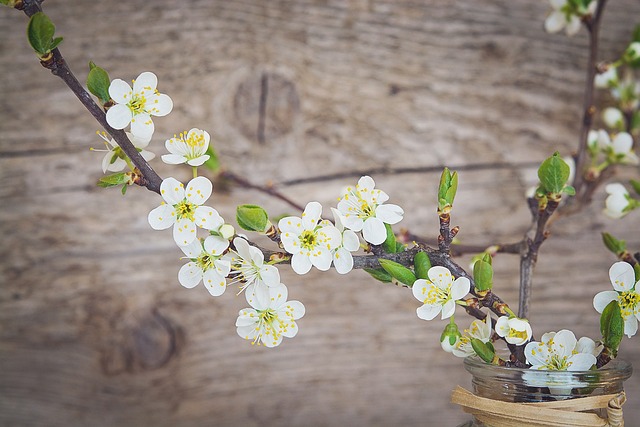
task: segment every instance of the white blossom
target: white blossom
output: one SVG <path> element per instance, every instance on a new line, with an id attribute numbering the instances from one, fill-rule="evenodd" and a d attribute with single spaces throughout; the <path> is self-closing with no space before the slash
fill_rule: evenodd
<path id="1" fill-rule="evenodd" d="M 638 329 L 638 322 L 640 319 L 640 287 L 640 281 L 636 282 L 634 268 L 628 263 L 621 261 L 613 264 L 608 272 L 614 291 L 603 291 L 595 295 L 593 302 L 594 307 L 600 314 L 611 301 L 618 301 L 624 321 L 624 333 L 629 337 L 635 335 Z"/>
<path id="2" fill-rule="evenodd" d="M 596 1 L 592 1 L 586 10 L 573 10 L 569 1 L 567 0 L 550 0 L 550 3 L 553 9 L 549 16 L 545 19 L 545 30 L 550 33 L 555 33 L 565 29 L 566 34 L 570 36 L 577 34 L 581 26 L 581 17 L 588 14 L 592 14 L 595 10 L 596 5 Z"/>
<path id="3" fill-rule="evenodd" d="M 496 333 L 501 337 L 505 338 L 507 343 L 517 345 L 522 345 L 531 339 L 532 335 L 532 328 L 527 320 L 514 317 L 503 316 L 498 318 L 495 327 Z"/>
<path id="4" fill-rule="evenodd" d="M 613 66 L 609 66 L 606 71 L 602 73 L 596 74 L 594 81 L 595 87 L 605 89 L 615 86 L 618 82 L 617 68 Z"/>
<path id="5" fill-rule="evenodd" d="M 368 242 L 375 245 L 383 243 L 387 238 L 385 223 L 392 225 L 401 221 L 404 213 L 402 208 L 393 204 L 384 204 L 390 197 L 384 192 L 375 188 L 375 181 L 370 176 L 362 176 L 355 187 L 348 187 L 343 193 L 337 206 L 338 210 L 344 216 L 344 226 L 356 232 L 362 231 L 364 239 Z"/>
<path id="6" fill-rule="evenodd" d="M 94 151 L 106 151 L 102 161 L 102 167 L 103 173 L 109 172 L 118 172 L 123 170 L 127 164 L 125 160 L 128 157 L 116 142 L 114 139 L 108 137 L 105 132 L 97 132 L 97 135 L 105 141 L 106 150 L 91 149 Z M 155 158 L 155 154 L 144 149 L 147 147 L 151 139 L 150 138 L 146 139 L 137 137 L 129 132 L 126 132 L 126 134 L 132 144 L 140 153 L 144 160 L 149 161 Z"/>
<path id="7" fill-rule="evenodd" d="M 154 131 L 154 126 L 151 116 L 164 116 L 170 113 L 173 107 L 173 103 L 170 97 L 157 91 L 157 76 L 150 72 L 143 72 L 133 81 L 133 90 L 130 85 L 121 79 L 114 79 L 111 83 L 108 90 L 111 97 L 116 104 L 107 110 L 106 119 L 109 125 L 116 129 L 123 129 L 131 123 L 131 133 L 143 139 L 150 139 Z"/>
<path id="8" fill-rule="evenodd" d="M 609 107 L 604 109 L 602 113 L 602 118 L 604 122 L 609 128 L 616 129 L 624 129 L 626 125 L 626 120 L 621 110 L 617 108 L 613 107 Z"/>
<path id="9" fill-rule="evenodd" d="M 353 267 L 353 257 L 351 253 L 359 250 L 360 246 L 360 242 L 355 232 L 344 227 L 344 218 L 340 212 L 335 208 L 331 208 L 332 213 L 334 218 L 335 226 L 341 234 L 341 238 L 336 246 L 333 250 L 333 263 L 336 270 L 339 274 L 345 274 L 351 271 Z M 331 225 L 331 223 L 327 221 L 322 221 L 321 225 Z"/>
<path id="10" fill-rule="evenodd" d="M 412 290 L 414 297 L 424 304 L 416 310 L 418 317 L 425 320 L 431 320 L 441 313 L 441 318 L 445 319 L 450 317 L 454 314 L 456 306 L 456 301 L 462 298 L 468 294 L 470 289 L 470 281 L 465 277 L 459 277 L 454 281 L 452 274 L 446 267 L 436 266 L 429 269 L 427 273 L 429 280 L 421 279 L 416 280 L 413 285 Z"/>
<path id="11" fill-rule="evenodd" d="M 203 281 L 206 288 L 212 296 L 218 296 L 224 293 L 226 286 L 226 278 L 231 268 L 229 260 L 221 259 L 223 254 L 229 246 L 228 240 L 215 236 L 208 236 L 203 242 L 199 239 L 193 240 L 189 245 L 179 247 L 190 261 L 181 268 L 178 274 L 178 278 L 181 285 L 187 288 L 192 288 Z"/>
<path id="12" fill-rule="evenodd" d="M 624 186 L 619 183 L 610 183 L 605 187 L 605 191 L 609 194 L 605 201 L 605 207 L 604 214 L 615 219 L 621 218 L 630 212 L 634 208 L 633 200 Z"/>
<path id="13" fill-rule="evenodd" d="M 210 135 L 206 131 L 195 128 L 190 130 L 165 141 L 165 147 L 171 153 L 162 156 L 162 160 L 168 164 L 179 164 L 186 163 L 191 166 L 199 166 L 206 162 L 210 157 L 207 153 L 210 141 Z"/>
<path id="14" fill-rule="evenodd" d="M 336 227 L 330 224 L 324 225 L 318 225 L 322 211 L 322 206 L 317 202 L 309 202 L 306 206 L 301 218 L 293 216 L 282 218 L 277 225 L 281 232 L 281 240 L 286 251 L 292 255 L 291 264 L 293 270 L 299 274 L 306 274 L 314 266 L 323 272 L 329 269 L 333 260 L 333 250 L 341 244 L 342 236 Z"/>
<path id="15" fill-rule="evenodd" d="M 238 335 L 244 339 L 251 340 L 253 344 L 263 344 L 267 347 L 275 347 L 282 342 L 283 337 L 293 338 L 297 333 L 298 327 L 295 321 L 301 318 L 305 313 L 305 306 L 298 301 L 287 301 L 288 292 L 285 285 L 281 284 L 278 286 L 269 288 L 269 298 L 267 304 L 255 299 L 249 304 L 253 307 L 240 310 L 236 323 Z"/>
<path id="16" fill-rule="evenodd" d="M 471 322 L 469 329 L 465 329 L 462 335 L 458 340 L 452 350 L 452 353 L 456 356 L 465 358 L 476 354 L 472 346 L 471 341 L 473 339 L 477 339 L 486 344 L 491 341 L 492 329 L 491 318 L 488 314 L 483 321 L 477 319 Z"/>
<path id="17" fill-rule="evenodd" d="M 196 238 L 196 226 L 209 230 L 218 230 L 224 224 L 224 220 L 215 209 L 203 205 L 211 195 L 213 187 L 211 181 L 204 177 L 197 177 L 188 182 L 185 190 L 184 185 L 171 176 L 162 181 L 160 188 L 162 197 L 164 201 L 160 206 L 152 210 L 148 216 L 148 221 L 153 229 L 162 230 L 173 226 L 173 236 L 177 246 L 187 246 Z"/>
<path id="18" fill-rule="evenodd" d="M 237 237 L 233 240 L 234 250 L 230 251 L 225 258 L 231 263 L 231 271 L 232 283 L 240 283 L 240 289 L 238 293 L 245 291 L 248 299 L 255 298 L 259 299 L 263 305 L 268 303 L 270 287 L 276 287 L 280 285 L 280 275 L 278 270 L 275 266 L 264 263 L 264 254 L 257 248 L 250 245 L 243 237 Z"/>

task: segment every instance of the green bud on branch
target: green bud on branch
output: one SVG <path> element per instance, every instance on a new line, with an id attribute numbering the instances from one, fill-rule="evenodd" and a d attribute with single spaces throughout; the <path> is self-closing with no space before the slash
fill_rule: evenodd
<path id="1" fill-rule="evenodd" d="M 457 171 L 452 173 L 449 169 L 445 167 L 441 176 L 438 192 L 438 213 L 448 213 L 452 206 L 457 191 L 458 181 Z"/>
<path id="2" fill-rule="evenodd" d="M 614 300 L 609 303 L 605 308 L 602 313 L 600 321 L 600 326 L 604 346 L 610 350 L 611 354 L 615 357 L 624 334 L 624 320 L 621 313 L 621 309 L 619 303 Z"/>
<path id="3" fill-rule="evenodd" d="M 386 240 L 382 243 L 382 247 L 385 252 L 390 253 L 396 253 L 398 248 L 397 249 L 396 238 L 390 224 L 384 223 L 387 235 Z"/>
<path id="4" fill-rule="evenodd" d="M 419 279 L 428 279 L 428 272 L 432 265 L 429 258 L 428 253 L 421 251 L 415 254 L 414 261 L 414 266 L 415 276 Z"/>
<path id="5" fill-rule="evenodd" d="M 31 46 L 38 55 L 42 62 L 51 58 L 51 51 L 57 47 L 63 39 L 62 37 L 52 38 L 55 34 L 55 27 L 51 20 L 42 12 L 36 12 L 31 18 L 27 26 L 27 34 L 28 40 Z"/>
<path id="6" fill-rule="evenodd" d="M 478 356 L 484 361 L 488 363 L 492 363 L 494 359 L 495 355 L 495 350 L 493 346 L 490 342 L 485 343 L 479 339 L 475 338 L 471 338 L 471 344 L 473 349 Z"/>
<path id="7" fill-rule="evenodd" d="M 413 272 L 409 269 L 398 263 L 390 260 L 384 259 L 380 259 L 379 262 L 383 269 L 388 273 L 395 279 L 404 284 L 411 287 L 417 279 Z"/>
<path id="8" fill-rule="evenodd" d="M 541 183 L 542 191 L 548 195 L 550 199 L 560 200 L 560 193 L 565 189 L 570 173 L 570 169 L 566 162 L 561 158 L 558 152 L 555 152 L 552 156 L 548 158 L 543 162 L 538 170 L 538 176 Z"/>
<path id="9" fill-rule="evenodd" d="M 445 342 L 445 340 L 449 340 L 445 343 L 450 347 L 454 346 L 456 342 L 461 335 L 461 334 L 457 325 L 454 321 L 452 316 L 449 323 L 445 327 L 441 335 L 440 340 L 441 343 Z"/>
<path id="10" fill-rule="evenodd" d="M 245 230 L 249 231 L 253 231 L 261 233 L 265 233 L 271 226 L 267 213 L 261 206 L 246 204 L 244 205 L 238 205 L 236 213 L 236 220 L 239 226 Z"/>
<path id="11" fill-rule="evenodd" d="M 91 61 L 89 65 L 90 70 L 88 74 L 86 83 L 89 91 L 98 98 L 103 105 L 108 103 L 111 99 L 108 91 L 110 84 L 110 79 L 108 73 L 103 69 L 97 66 Z"/>
<path id="12" fill-rule="evenodd" d="M 98 180 L 97 184 L 99 187 L 106 188 L 117 186 L 130 183 L 130 173 L 121 172 L 120 173 L 116 173 L 102 177 Z"/>
<path id="13" fill-rule="evenodd" d="M 485 254 L 482 259 L 475 262 L 473 269 L 473 274 L 475 285 L 475 289 L 479 292 L 483 292 L 487 291 L 491 289 L 493 284 L 493 271 L 491 263 L 491 254 Z"/>
<path id="14" fill-rule="evenodd" d="M 626 251 L 626 242 L 623 240 L 619 240 L 610 234 L 603 231 L 602 236 L 604 245 L 613 253 L 618 257 Z"/>

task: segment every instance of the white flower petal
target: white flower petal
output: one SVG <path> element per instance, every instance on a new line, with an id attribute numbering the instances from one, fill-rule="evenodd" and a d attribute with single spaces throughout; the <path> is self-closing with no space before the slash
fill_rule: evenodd
<path id="1" fill-rule="evenodd" d="M 154 125 L 151 119 L 149 114 L 142 113 L 136 115 L 131 118 L 131 133 L 141 138 L 151 138 L 154 132 Z"/>
<path id="2" fill-rule="evenodd" d="M 131 88 L 124 80 L 120 79 L 114 79 L 110 84 L 108 91 L 111 98 L 118 104 L 127 104 L 131 100 L 132 92 Z M 124 107 L 128 109 L 125 105 Z"/>
<path id="3" fill-rule="evenodd" d="M 372 244 L 377 245 L 382 244 L 386 239 L 386 229 L 383 222 L 379 219 L 374 217 L 370 217 L 364 221 L 364 225 L 362 230 L 364 239 L 368 242 Z"/>
<path id="4" fill-rule="evenodd" d="M 179 182 L 179 181 L 172 177 L 168 177 L 162 181 L 160 188 L 163 199 L 170 205 L 174 205 L 184 200 L 184 191 L 183 184 Z"/>
<path id="5" fill-rule="evenodd" d="M 209 179 L 203 176 L 200 176 L 193 179 L 186 185 L 185 190 L 185 194 L 188 201 L 197 205 L 202 205 L 210 197 L 212 193 L 213 185 Z"/>
<path id="6" fill-rule="evenodd" d="M 625 319 L 624 326 L 624 333 L 630 338 L 636 334 L 638 329 L 638 319 L 634 316 L 629 316 L 629 317 Z"/>
<path id="7" fill-rule="evenodd" d="M 618 293 L 615 291 L 602 291 L 595 295 L 593 301 L 593 305 L 597 312 L 602 313 L 604 309 L 611 301 L 618 300 Z"/>
<path id="8" fill-rule="evenodd" d="M 420 302 L 424 302 L 427 295 L 428 289 L 430 288 L 431 284 L 424 279 L 417 279 L 414 283 L 412 287 L 412 292 L 415 298 L 419 300 Z"/>
<path id="9" fill-rule="evenodd" d="M 360 249 L 360 242 L 358 236 L 351 230 L 345 230 L 343 234 L 342 243 L 343 246 L 347 251 L 354 252 Z"/>
<path id="10" fill-rule="evenodd" d="M 222 218 L 215 209 L 207 206 L 198 206 L 195 211 L 195 220 L 198 226 L 204 229 L 209 230 L 217 230 L 224 224 L 224 220 Z"/>
<path id="11" fill-rule="evenodd" d="M 167 164 L 172 164 L 172 165 L 185 163 L 187 159 L 183 156 L 176 154 L 167 154 L 161 156 L 163 162 Z"/>
<path id="12" fill-rule="evenodd" d="M 610 267 L 609 274 L 610 279 L 614 289 L 617 291 L 628 291 L 632 289 L 635 284 L 635 275 L 633 267 L 629 263 L 622 261 L 620 261 L 615 263 Z"/>
<path id="13" fill-rule="evenodd" d="M 458 300 L 462 298 L 468 294 L 470 290 L 470 282 L 468 278 L 464 277 L 458 277 L 453 283 L 451 288 L 451 292 L 450 296 L 453 301 Z"/>
<path id="14" fill-rule="evenodd" d="M 270 304 L 270 298 L 269 289 L 264 283 L 260 282 L 255 282 L 247 286 L 245 290 L 245 297 L 247 301 L 250 305 L 259 309 L 268 308 Z"/>
<path id="15" fill-rule="evenodd" d="M 148 92 L 153 93 L 157 87 L 157 77 L 154 73 L 150 72 L 142 72 L 135 80 L 133 86 L 133 93 Z"/>
<path id="16" fill-rule="evenodd" d="M 292 300 L 287 302 L 285 308 L 289 316 L 295 320 L 297 320 L 303 317 L 305 313 L 305 309 L 304 305 L 300 302 L 296 300 Z"/>
<path id="17" fill-rule="evenodd" d="M 322 207 L 320 203 L 314 201 L 307 204 L 304 211 L 302 215 L 302 225 L 305 230 L 312 230 L 317 224 L 321 216 L 322 212 Z"/>
<path id="18" fill-rule="evenodd" d="M 199 239 L 193 239 L 195 240 L 188 245 L 184 246 L 178 246 L 188 258 L 194 259 L 198 257 L 202 254 L 203 249 L 203 245 Z"/>
<path id="19" fill-rule="evenodd" d="M 200 166 L 206 162 L 211 157 L 208 155 L 203 155 L 196 158 L 188 160 L 187 163 L 191 166 Z"/>
<path id="20" fill-rule="evenodd" d="M 449 285 L 453 283 L 453 277 L 450 272 L 446 267 L 438 266 L 434 266 L 428 270 L 427 274 L 431 282 L 432 282 L 441 289 L 447 289 Z"/>
<path id="21" fill-rule="evenodd" d="M 290 216 L 281 219 L 278 223 L 278 227 L 282 233 L 295 233 L 296 237 L 298 235 L 303 231 L 302 226 L 302 221 L 299 217 Z"/>
<path id="22" fill-rule="evenodd" d="M 312 264 L 308 256 L 299 253 L 297 254 L 293 254 L 291 261 L 291 267 L 297 274 L 302 275 L 307 273 L 310 271 Z"/>
<path id="23" fill-rule="evenodd" d="M 183 246 L 187 245 L 193 241 L 196 237 L 196 227 L 194 223 L 190 220 L 186 218 L 182 218 L 177 220 L 174 226 L 173 230 L 173 234 L 174 240 L 178 246 Z"/>
<path id="24" fill-rule="evenodd" d="M 213 296 L 220 296 L 225 292 L 226 288 L 226 279 L 215 270 L 210 268 L 209 270 L 205 271 L 203 275 L 203 282 L 205 286 L 209 293 Z"/>
<path id="25" fill-rule="evenodd" d="M 276 266 L 270 265 L 264 265 L 260 272 L 260 276 L 262 280 L 268 287 L 272 287 L 277 286 L 280 282 L 280 275 L 278 270 Z"/>
<path id="26" fill-rule="evenodd" d="M 579 31 L 581 27 L 581 19 L 574 15 L 572 15 L 565 29 L 566 33 L 568 36 L 572 36 L 576 35 Z"/>
<path id="27" fill-rule="evenodd" d="M 326 271 L 330 268 L 333 258 L 331 252 L 327 249 L 323 247 L 319 247 L 311 253 L 309 258 L 313 266 L 317 268 L 322 271 Z"/>
<path id="28" fill-rule="evenodd" d="M 125 105 L 121 104 L 117 104 L 108 109 L 106 116 L 106 121 L 112 128 L 117 129 L 123 129 L 128 126 L 131 121 L 133 116 L 131 110 Z"/>
<path id="29" fill-rule="evenodd" d="M 173 206 L 166 204 L 164 204 L 157 207 L 151 211 L 148 215 L 148 221 L 151 227 L 156 230 L 163 230 L 168 228 L 172 226 L 175 222 L 175 215 Z"/>
<path id="30" fill-rule="evenodd" d="M 579 353 L 572 356 L 568 359 L 569 365 L 567 368 L 567 371 L 587 371 L 596 364 L 597 360 L 593 354 L 583 353 Z"/>
<path id="31" fill-rule="evenodd" d="M 431 320 L 437 316 L 442 310 L 442 305 L 433 305 L 425 304 L 417 309 L 416 313 L 419 318 L 425 320 Z"/>
<path id="32" fill-rule="evenodd" d="M 196 286 L 201 280 L 203 276 L 202 269 L 194 262 L 189 262 L 181 267 L 178 274 L 178 279 L 181 285 L 187 288 L 192 288 Z"/>
<path id="33" fill-rule="evenodd" d="M 204 243 L 204 247 L 207 252 L 212 254 L 216 256 L 222 255 L 222 254 L 229 246 L 229 240 L 225 239 L 220 236 L 216 236 L 210 235 L 205 239 Z"/>
<path id="34" fill-rule="evenodd" d="M 362 230 L 364 225 L 364 221 L 360 218 L 357 216 L 353 214 L 345 214 L 343 223 L 345 227 L 356 232 L 358 232 Z M 386 237 L 386 233 L 385 231 L 385 235 Z"/>
<path id="35" fill-rule="evenodd" d="M 340 274 L 345 274 L 349 272 L 353 269 L 353 258 L 350 252 L 344 248 L 340 248 L 334 253 L 333 260 L 336 271 Z"/>
<path id="36" fill-rule="evenodd" d="M 455 302 L 452 300 L 448 300 L 442 307 L 442 312 L 441 319 L 445 319 L 450 317 L 454 314 L 456 306 Z"/>
<path id="37" fill-rule="evenodd" d="M 631 151 L 633 144 L 633 139 L 629 133 L 625 132 L 619 132 L 615 137 L 612 142 L 612 146 L 614 153 L 619 154 L 625 154 Z"/>
<path id="38" fill-rule="evenodd" d="M 401 221 L 403 218 L 404 211 L 401 207 L 394 204 L 384 204 L 386 205 L 381 205 L 376 208 L 376 218 L 378 218 L 385 223 L 393 225 Z"/>
<path id="39" fill-rule="evenodd" d="M 565 27 L 566 23 L 564 13 L 556 10 L 549 15 L 546 19 L 544 25 L 546 31 L 550 33 L 555 33 L 561 30 Z"/>

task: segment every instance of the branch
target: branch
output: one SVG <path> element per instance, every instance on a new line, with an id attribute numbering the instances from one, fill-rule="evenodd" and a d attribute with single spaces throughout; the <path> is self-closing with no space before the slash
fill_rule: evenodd
<path id="1" fill-rule="evenodd" d="M 160 186 L 162 179 L 151 167 L 129 140 L 123 130 L 116 130 L 109 125 L 106 120 L 106 115 L 102 108 L 96 104 L 92 97 L 83 87 L 75 76 L 71 71 L 58 48 L 52 50 L 52 58 L 46 61 L 41 61 L 41 65 L 50 70 L 52 74 L 62 79 L 69 88 L 76 96 L 89 112 L 116 142 L 130 159 L 141 175 L 136 183 L 156 193 L 160 193 Z M 30 17 L 36 13 L 42 11 L 41 4 L 43 0 L 23 0 L 23 12 Z"/>

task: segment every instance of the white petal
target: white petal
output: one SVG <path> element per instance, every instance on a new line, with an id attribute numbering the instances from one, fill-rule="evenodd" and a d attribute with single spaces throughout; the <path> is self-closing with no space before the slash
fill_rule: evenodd
<path id="1" fill-rule="evenodd" d="M 118 104 L 127 104 L 131 100 L 132 92 L 131 88 L 124 80 L 120 79 L 114 79 L 110 84 L 108 91 L 111 98 Z M 128 107 L 124 106 L 126 107 L 128 111 Z"/>
<path id="2" fill-rule="evenodd" d="M 282 233 L 290 232 L 291 233 L 295 233 L 296 236 L 300 234 L 303 230 L 302 229 L 302 220 L 298 217 L 290 216 L 281 219 L 278 223 L 278 227 Z"/>
<path id="3" fill-rule="evenodd" d="M 185 255 L 189 258 L 194 259 L 198 257 L 202 254 L 203 249 L 203 245 L 199 239 L 193 239 L 195 240 L 188 245 L 184 246 L 179 246 Z"/>
<path id="4" fill-rule="evenodd" d="M 551 33 L 555 33 L 559 31 L 566 26 L 566 22 L 565 17 L 563 12 L 557 11 L 553 11 L 546 19 L 544 25 L 547 32 Z"/>
<path id="5" fill-rule="evenodd" d="M 319 240 L 319 244 L 324 248 L 332 250 L 340 246 L 342 242 L 342 235 L 338 229 L 332 224 L 330 224 L 323 227 L 317 231 L 318 236 Z"/>
<path id="6" fill-rule="evenodd" d="M 383 222 L 379 218 L 371 217 L 364 221 L 364 225 L 362 230 L 364 239 L 368 242 L 372 244 L 377 245 L 382 244 L 386 239 L 386 229 Z"/>
<path id="7" fill-rule="evenodd" d="M 611 301 L 618 300 L 619 294 L 615 291 L 602 291 L 595 295 L 593 302 L 594 307 L 598 313 L 602 313 L 604 309 Z"/>
<path id="8" fill-rule="evenodd" d="M 142 150 L 140 153 L 144 160 L 148 162 L 155 158 L 155 154 L 152 152 L 146 150 Z"/>
<path id="9" fill-rule="evenodd" d="M 150 72 L 143 72 L 136 78 L 133 86 L 133 90 L 135 93 L 146 92 L 154 92 L 157 86 L 157 77 L 154 73 Z"/>
<path id="10" fill-rule="evenodd" d="M 296 323 L 293 321 L 291 321 L 286 323 L 286 330 L 285 328 L 281 328 L 281 332 L 282 336 L 290 338 L 292 338 L 296 336 L 298 331 L 298 327 Z"/>
<path id="11" fill-rule="evenodd" d="M 178 246 L 183 246 L 187 245 L 193 241 L 196 237 L 196 227 L 194 223 L 190 220 L 186 218 L 183 218 L 176 221 L 173 230 L 173 234 L 174 240 Z"/>
<path id="12" fill-rule="evenodd" d="M 257 313 L 255 309 L 250 308 L 246 308 L 240 311 L 238 317 L 235 324 L 236 327 L 247 326 L 254 326 L 256 322 L 257 317 Z"/>
<path id="13" fill-rule="evenodd" d="M 611 282 L 613 286 L 616 291 L 627 291 L 632 289 L 635 284 L 635 275 L 633 267 L 628 263 L 623 261 L 619 261 L 612 265 L 609 271 L 609 275 Z"/>
<path id="14" fill-rule="evenodd" d="M 596 364 L 597 360 L 595 356 L 591 354 L 583 353 L 579 353 L 570 357 L 567 362 L 571 362 L 567 369 L 567 371 L 588 371 L 592 366 Z"/>
<path id="15" fill-rule="evenodd" d="M 577 16 L 573 15 L 568 23 L 565 30 L 567 35 L 572 36 L 578 33 L 581 27 L 581 20 Z"/>
<path id="16" fill-rule="evenodd" d="M 187 163 L 191 166 L 200 166 L 206 162 L 211 157 L 208 155 L 203 155 L 196 158 L 188 160 Z"/>
<path id="17" fill-rule="evenodd" d="M 417 309 L 416 313 L 419 318 L 425 320 L 431 320 L 437 316 L 442 310 L 442 305 L 431 305 L 425 304 Z"/>
<path id="18" fill-rule="evenodd" d="M 453 281 L 453 277 L 450 272 L 446 267 L 436 266 L 429 269 L 427 274 L 428 274 L 429 279 L 441 289 L 446 289 Z"/>
<path id="19" fill-rule="evenodd" d="M 286 232 L 281 234 L 281 241 L 285 250 L 289 253 L 296 254 L 300 253 L 299 239 L 299 235 L 288 232 Z"/>
<path id="20" fill-rule="evenodd" d="M 495 328 L 496 333 L 501 337 L 505 337 L 509 332 L 510 331 L 509 320 L 508 316 L 502 316 L 500 317 L 499 317 L 496 323 Z"/>
<path id="21" fill-rule="evenodd" d="M 619 109 L 613 107 L 609 107 L 604 110 L 602 114 L 603 120 L 608 127 L 615 129 L 619 127 L 622 122 L 623 126 L 626 122 L 622 113 Z"/>
<path id="22" fill-rule="evenodd" d="M 117 172 L 121 171 L 126 167 L 126 163 L 123 159 L 119 158 L 119 157 L 114 160 L 111 162 L 112 157 L 113 159 L 113 154 L 109 155 L 109 153 L 107 153 L 107 154 L 103 160 L 103 171 Z M 105 161 L 107 161 L 106 170 L 104 170 Z"/>
<path id="23" fill-rule="evenodd" d="M 300 302 L 296 300 L 292 300 L 287 302 L 285 308 L 287 313 L 289 313 L 291 317 L 295 320 L 297 320 L 303 317 L 305 313 L 305 309 L 304 305 Z"/>
<path id="24" fill-rule="evenodd" d="M 215 270 L 210 268 L 209 270 L 205 271 L 203 275 L 203 282 L 205 286 L 209 292 L 212 296 L 219 296 L 223 294 L 226 289 L 226 279 Z"/>
<path id="25" fill-rule="evenodd" d="M 305 230 L 309 230 L 314 228 L 318 222 L 321 216 L 322 212 L 322 207 L 320 203 L 314 201 L 307 204 L 304 211 L 302 215 L 302 225 Z"/>
<path id="26" fill-rule="evenodd" d="M 525 355 L 527 363 L 534 365 L 545 365 L 549 356 L 548 347 L 538 342 L 529 342 L 525 347 Z"/>
<path id="27" fill-rule="evenodd" d="M 386 205 L 381 205 L 376 208 L 376 218 L 378 218 L 385 223 L 393 225 L 401 221 L 403 218 L 404 211 L 401 207 L 393 204 L 384 204 Z"/>
<path id="28" fill-rule="evenodd" d="M 250 260 L 251 258 L 250 246 L 246 240 L 240 237 L 236 237 L 233 241 L 234 246 L 237 253 L 245 260 Z"/>
<path id="29" fill-rule="evenodd" d="M 322 271 L 326 271 L 330 268 L 333 258 L 331 253 L 327 248 L 320 247 L 315 250 L 313 250 L 309 258 L 313 266 L 317 268 Z"/>
<path id="30" fill-rule="evenodd" d="M 625 132 L 620 132 L 615 137 L 612 142 L 612 146 L 614 153 L 619 154 L 625 154 L 631 151 L 633 144 L 633 139 L 629 133 Z"/>
<path id="31" fill-rule="evenodd" d="M 237 328 L 237 332 L 240 337 L 249 340 L 254 340 L 258 334 L 259 331 L 256 328 L 255 324 L 251 324 L 251 325 L 242 326 L 238 326 Z"/>
<path id="32" fill-rule="evenodd" d="M 367 192 L 369 192 L 374 189 L 375 185 L 375 183 L 373 179 L 369 176 L 362 176 L 359 180 L 357 186 L 358 186 L 358 190 L 362 191 L 363 190 L 367 190 Z"/>
<path id="33" fill-rule="evenodd" d="M 129 132 L 126 132 L 126 135 L 131 142 L 136 148 L 141 148 L 139 149 L 146 148 L 152 139 L 147 139 L 141 138 L 134 135 Z"/>
<path id="34" fill-rule="evenodd" d="M 186 198 L 191 202 L 198 205 L 202 205 L 212 194 L 213 185 L 209 179 L 203 176 L 200 176 L 193 179 L 186 185 L 185 190 Z"/>
<path id="35" fill-rule="evenodd" d="M 171 98 L 164 94 L 159 94 L 154 100 L 152 106 L 153 110 L 151 112 L 152 115 L 160 117 L 165 116 L 171 112 L 173 107 L 173 103 Z"/>
<path id="36" fill-rule="evenodd" d="M 550 3 L 553 9 L 555 10 L 559 10 L 563 8 L 566 5 L 567 1 L 568 0 L 550 0 Z"/>
<path id="37" fill-rule="evenodd" d="M 356 232 L 358 232 L 362 230 L 364 225 L 364 221 L 359 217 L 353 214 L 346 214 L 344 217 L 344 223 L 343 223 L 345 227 Z M 385 231 L 385 240 L 386 238 L 386 229 Z"/>
<path id="38" fill-rule="evenodd" d="M 291 265 L 293 270 L 298 274 L 302 275 L 307 273 L 310 271 L 312 264 L 307 255 L 299 254 L 293 254 L 291 261 Z"/>
<path id="39" fill-rule="evenodd" d="M 106 114 L 106 119 L 108 124 L 115 129 L 123 129 L 128 126 L 132 119 L 132 113 L 130 109 L 125 105 L 121 104 L 117 104 L 109 108 Z"/>
<path id="40" fill-rule="evenodd" d="M 360 249 L 360 242 L 357 235 L 351 230 L 345 230 L 343 234 L 342 245 L 347 251 L 354 252 Z"/>
<path id="41" fill-rule="evenodd" d="M 204 247 L 207 252 L 217 256 L 221 255 L 229 246 L 229 241 L 219 236 L 215 236 L 211 235 L 206 238 L 204 242 Z"/>
<path id="42" fill-rule="evenodd" d="M 192 288 L 196 286 L 201 280 L 203 276 L 203 272 L 201 268 L 197 266 L 196 262 L 189 262 L 181 267 L 178 274 L 178 278 L 181 285 L 187 288 Z"/>
<path id="43" fill-rule="evenodd" d="M 168 228 L 175 223 L 175 214 L 173 206 L 167 204 L 163 204 L 158 207 L 152 210 L 148 215 L 148 221 L 151 227 L 156 230 L 163 230 Z"/>
<path id="44" fill-rule="evenodd" d="M 353 269 L 353 258 L 350 252 L 344 248 L 340 248 L 334 253 L 333 260 L 336 271 L 340 274 L 345 274 L 349 272 Z"/>
<path id="45" fill-rule="evenodd" d="M 247 286 L 245 290 L 245 297 L 247 301 L 250 305 L 259 309 L 264 309 L 268 308 L 270 303 L 270 299 L 269 288 L 261 282 L 255 282 Z"/>
<path id="46" fill-rule="evenodd" d="M 142 113 L 136 115 L 131 118 L 131 133 L 141 138 L 151 138 L 154 132 L 154 126 L 153 122 L 148 114 Z"/>
<path id="47" fill-rule="evenodd" d="M 185 163 L 186 162 L 186 158 L 184 156 L 176 154 L 167 154 L 161 156 L 163 162 L 167 164 L 172 164 L 172 165 Z"/>
<path id="48" fill-rule="evenodd" d="M 414 282 L 412 288 L 412 292 L 415 298 L 422 302 L 425 300 L 428 290 L 432 285 L 424 279 L 419 279 Z"/>
<path id="49" fill-rule="evenodd" d="M 279 286 L 273 287 L 268 288 L 270 296 L 270 307 L 277 309 L 285 303 L 287 299 L 288 295 L 288 289 L 284 284 L 280 284 Z"/>
<path id="50" fill-rule="evenodd" d="M 209 230 L 217 230 L 224 224 L 224 220 L 222 218 L 215 209 L 207 206 L 198 206 L 195 211 L 195 220 L 198 226 L 204 229 Z"/>
<path id="51" fill-rule="evenodd" d="M 160 188 L 162 197 L 168 204 L 173 205 L 177 204 L 184 199 L 184 191 L 183 184 L 179 182 L 179 181 L 172 177 L 168 177 L 162 181 Z"/>
<path id="52" fill-rule="evenodd" d="M 464 277 L 458 277 L 453 283 L 451 288 L 451 292 L 450 296 L 453 301 L 458 300 L 462 298 L 468 294 L 470 290 L 470 282 L 468 278 Z"/>
<path id="53" fill-rule="evenodd" d="M 628 193 L 625 187 L 620 183 L 611 183 L 605 186 L 605 190 L 608 194 L 613 195 L 619 194 L 623 195 L 627 195 Z"/>
<path id="54" fill-rule="evenodd" d="M 571 356 L 574 349 L 577 343 L 577 340 L 573 332 L 565 329 L 566 330 L 561 330 L 555 335 L 552 346 L 553 351 L 562 358 Z"/>
<path id="55" fill-rule="evenodd" d="M 624 327 L 624 332 L 629 338 L 633 336 L 637 333 L 638 327 L 638 320 L 637 318 L 633 316 L 629 316 L 626 320 L 625 318 Z"/>
<path id="56" fill-rule="evenodd" d="M 441 319 L 445 319 L 450 317 L 454 314 L 456 306 L 455 302 L 452 300 L 448 300 L 442 307 L 442 312 Z"/>
<path id="57" fill-rule="evenodd" d="M 260 272 L 260 276 L 262 280 L 267 286 L 272 287 L 277 286 L 280 282 L 280 275 L 278 270 L 276 266 L 270 265 L 264 265 Z"/>

